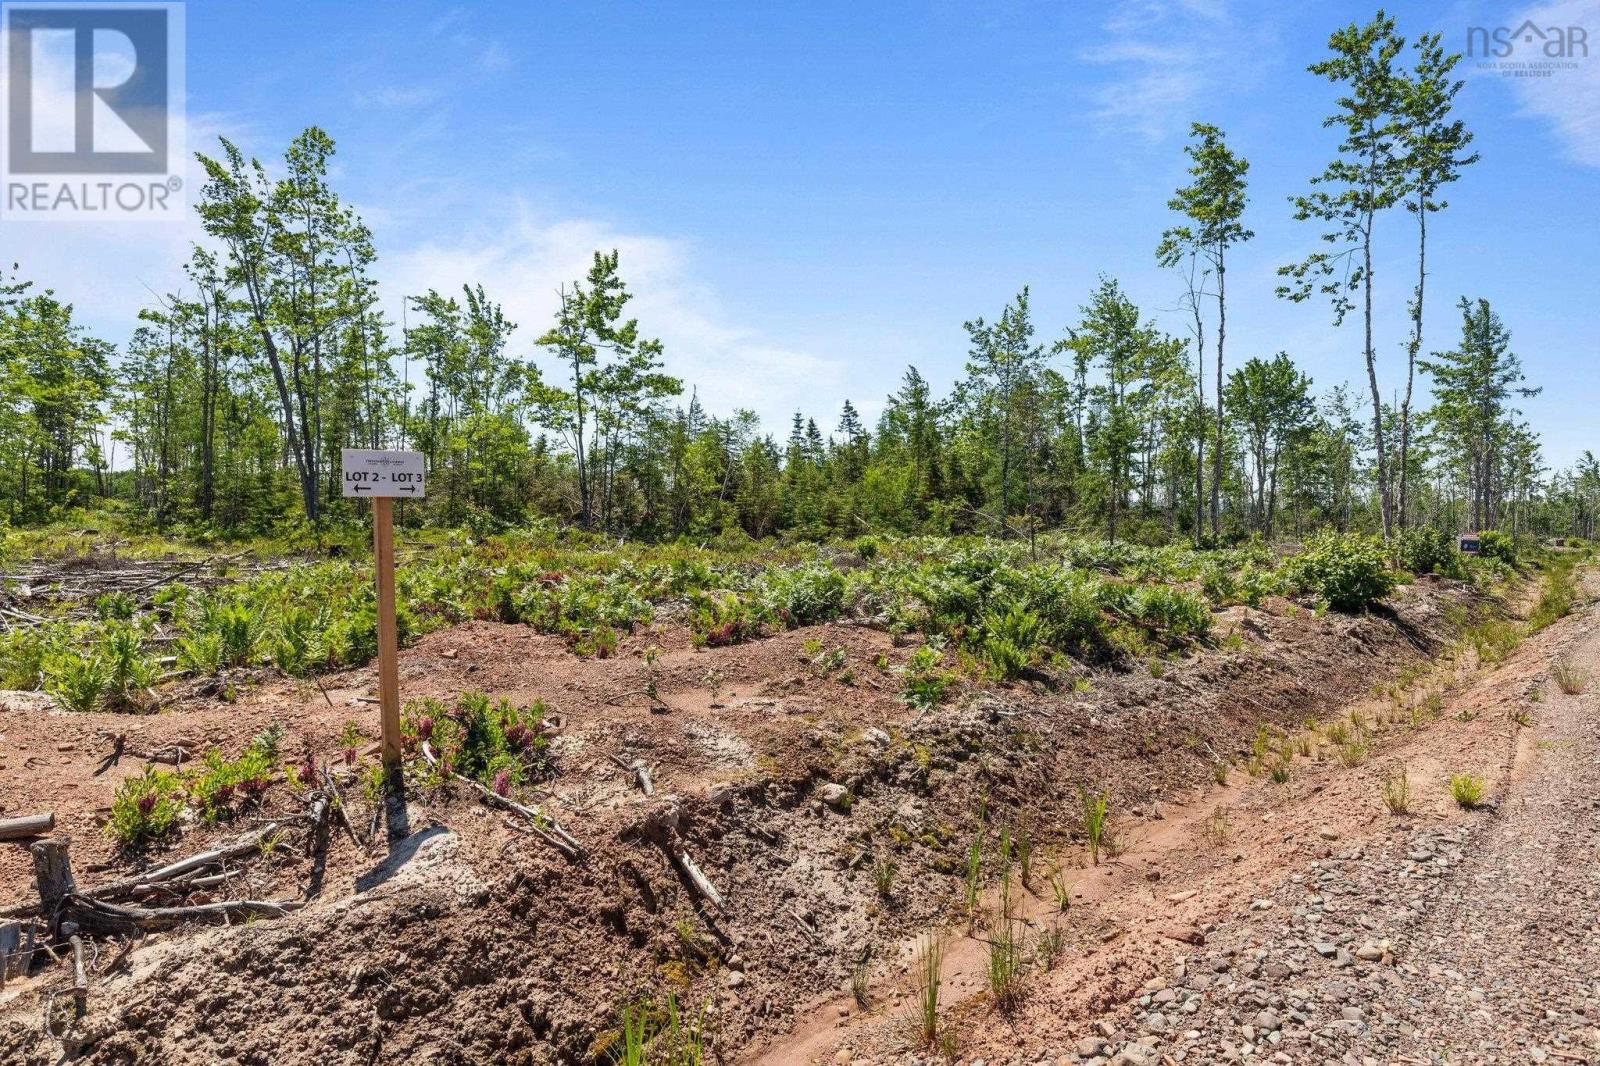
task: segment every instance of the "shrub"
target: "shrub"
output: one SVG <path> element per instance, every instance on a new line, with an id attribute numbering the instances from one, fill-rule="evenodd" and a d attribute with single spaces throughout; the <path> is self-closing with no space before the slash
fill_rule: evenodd
<path id="1" fill-rule="evenodd" d="M 989 677 L 997 681 L 1010 680 L 1018 676 L 1030 665 L 1041 642 L 1042 624 L 1040 617 L 1019 604 L 1012 604 L 1004 614 L 985 614 L 982 623 L 982 638 L 981 649 L 988 666 Z"/>
<path id="2" fill-rule="evenodd" d="M 1334 609 L 1347 612 L 1360 611 L 1380 600 L 1394 588 L 1395 576 L 1386 566 L 1383 544 L 1375 538 L 1354 534 L 1343 534 L 1330 530 L 1311 536 L 1306 552 L 1289 561 L 1288 568 L 1292 581 L 1303 590 L 1313 593 Z"/>
<path id="3" fill-rule="evenodd" d="M 1452 776 L 1450 780 L 1451 794 L 1457 804 L 1465 809 L 1473 809 L 1481 805 L 1486 795 L 1486 784 L 1483 778 L 1474 775 L 1462 773 Z"/>
<path id="4" fill-rule="evenodd" d="M 118 786 L 106 827 L 107 835 L 129 851 L 138 851 L 173 834 L 183 809 L 182 786 L 178 775 L 147 766 L 144 775 L 128 778 Z"/>
<path id="5" fill-rule="evenodd" d="M 1442 530 L 1430 528 L 1402 530 L 1395 541 L 1395 557 L 1400 568 L 1419 575 L 1432 573 L 1455 575 L 1461 572 L 1461 560 L 1452 537 Z"/>
<path id="6" fill-rule="evenodd" d="M 271 783 L 274 767 L 270 742 L 260 737 L 249 745 L 239 758 L 231 761 L 224 758 L 218 750 L 212 748 L 203 759 L 202 768 L 191 780 L 190 795 L 200 809 L 201 818 L 210 823 L 228 819 L 235 814 L 234 803 L 248 805 L 258 803 Z"/>
<path id="7" fill-rule="evenodd" d="M 1515 540 L 1511 535 L 1495 530 L 1490 530 L 1479 533 L 1479 557 L 1501 562 L 1514 568 L 1518 562 L 1518 554 Z"/>
<path id="8" fill-rule="evenodd" d="M 96 654 L 82 655 L 67 653 L 50 664 L 47 689 L 63 706 L 72 711 L 87 712 L 97 710 L 110 682 L 105 663 Z"/>

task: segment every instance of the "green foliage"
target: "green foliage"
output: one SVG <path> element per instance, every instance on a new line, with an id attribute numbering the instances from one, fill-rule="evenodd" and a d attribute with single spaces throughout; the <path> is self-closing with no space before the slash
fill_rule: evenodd
<path id="1" fill-rule="evenodd" d="M 902 668 L 902 685 L 900 697 L 907 705 L 919 711 L 926 711 L 942 703 L 955 679 L 955 674 L 942 668 L 942 642 L 931 640 L 912 653 L 906 666 Z"/>
<path id="2" fill-rule="evenodd" d="M 272 745 L 258 740 L 246 748 L 239 758 L 227 761 L 218 750 L 213 749 L 204 756 L 201 767 L 191 779 L 188 790 L 189 796 L 199 808 L 201 816 L 208 823 L 231 819 L 240 807 L 257 804 L 271 783 L 275 768 L 275 760 Z"/>
<path id="3" fill-rule="evenodd" d="M 1483 778 L 1470 774 L 1463 773 L 1453 775 L 1450 779 L 1450 790 L 1452 797 L 1458 805 L 1465 809 L 1475 809 L 1483 803 L 1487 793 L 1487 787 Z"/>
<path id="4" fill-rule="evenodd" d="M 1479 534 L 1479 554 L 1481 558 L 1498 561 L 1514 568 L 1519 564 L 1519 556 L 1515 540 L 1510 534 L 1495 530 L 1485 530 Z"/>
<path id="5" fill-rule="evenodd" d="M 510 787 L 542 779 L 548 774 L 545 720 L 547 709 L 541 701 L 521 708 L 504 699 L 494 701 L 480 692 L 465 692 L 451 709 L 433 699 L 410 703 L 403 709 L 402 732 L 411 745 L 427 741 L 450 770 L 476 780 L 504 794 Z"/>
<path id="6" fill-rule="evenodd" d="M 1385 549 L 1378 539 L 1355 534 L 1341 534 L 1331 530 L 1315 534 L 1308 539 L 1306 551 L 1290 560 L 1287 568 L 1292 582 L 1304 591 L 1313 593 L 1334 609 L 1349 612 L 1364 610 L 1390 593 L 1395 585 L 1394 573 L 1387 568 Z"/>
<path id="7" fill-rule="evenodd" d="M 68 710 L 86 712 L 97 710 L 110 685 L 110 677 L 104 661 L 96 654 L 83 655 L 66 652 L 48 665 L 47 690 Z"/>
<path id="8" fill-rule="evenodd" d="M 1109 808 L 1109 794 L 1105 792 L 1091 793 L 1083 789 L 1080 797 L 1085 833 L 1089 849 L 1091 864 L 1097 866 L 1102 846 L 1105 840 Z"/>
<path id="9" fill-rule="evenodd" d="M 178 774 L 159 770 L 148 765 L 142 775 L 128 778 L 118 786 L 105 830 L 108 836 L 128 851 L 139 851 L 174 834 L 184 807 L 181 779 Z"/>
<path id="10" fill-rule="evenodd" d="M 1460 577 L 1464 575 L 1465 569 L 1453 537 L 1442 530 L 1431 527 L 1401 530 L 1395 541 L 1395 558 L 1399 567 L 1414 574 L 1437 574 Z"/>

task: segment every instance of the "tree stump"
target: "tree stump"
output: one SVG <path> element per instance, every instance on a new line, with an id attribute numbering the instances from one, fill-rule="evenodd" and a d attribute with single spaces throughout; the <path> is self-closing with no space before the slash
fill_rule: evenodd
<path id="1" fill-rule="evenodd" d="M 30 851 L 33 859 L 42 912 L 53 936 L 57 933 L 64 904 L 68 897 L 77 891 L 69 854 L 70 838 L 62 837 L 42 840 L 32 845 Z"/>

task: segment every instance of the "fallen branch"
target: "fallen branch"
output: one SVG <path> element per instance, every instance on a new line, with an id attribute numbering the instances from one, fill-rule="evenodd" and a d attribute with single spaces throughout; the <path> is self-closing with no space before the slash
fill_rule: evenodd
<path id="1" fill-rule="evenodd" d="M 271 901 L 239 900 L 178 907 L 152 908 L 125 906 L 74 894 L 66 903 L 67 910 L 86 928 L 124 929 L 130 927 L 147 931 L 163 929 L 189 921 L 220 917 L 283 917 L 304 905 L 293 900 Z"/>
<path id="2" fill-rule="evenodd" d="M 500 795 L 484 785 L 461 774 L 452 772 L 450 776 L 472 788 L 485 802 L 517 813 L 528 821 L 530 831 L 570 859 L 580 861 L 587 858 L 587 850 L 555 820 L 537 810 Z M 437 768 L 439 764 L 428 743 L 424 741 L 421 747 L 424 756 L 431 766 Z"/>
<path id="3" fill-rule="evenodd" d="M 83 896 L 95 899 L 112 899 L 137 893 L 161 882 L 173 881 L 187 874 L 223 863 L 227 860 L 259 850 L 262 841 L 278 828 L 277 822 L 272 822 L 234 843 L 194 855 L 171 864 L 124 880 L 90 889 Z"/>
<path id="4" fill-rule="evenodd" d="M 669 854 L 698 892 L 720 912 L 725 911 L 725 904 L 722 896 L 687 852 L 680 846 L 668 848 Z"/>
<path id="5" fill-rule="evenodd" d="M 637 759 L 631 762 L 625 760 L 619 755 L 613 755 L 612 759 L 620 768 L 633 774 L 636 783 L 645 796 L 653 796 L 654 788 L 649 770 L 642 760 Z"/>
<path id="6" fill-rule="evenodd" d="M 47 813 L 0 819 L 0 841 L 9 841 L 41 836 L 52 830 L 55 824 L 55 814 Z"/>
<path id="7" fill-rule="evenodd" d="M 74 975 L 73 992 L 75 1015 L 81 1019 L 86 1012 L 89 987 L 88 977 L 84 959 L 84 949 L 82 938 L 74 933 L 69 940 L 73 954 L 73 971 Z"/>

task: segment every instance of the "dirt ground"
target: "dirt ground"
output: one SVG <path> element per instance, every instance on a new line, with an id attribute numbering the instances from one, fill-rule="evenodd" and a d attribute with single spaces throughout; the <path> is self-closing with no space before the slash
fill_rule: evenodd
<path id="1" fill-rule="evenodd" d="M 1219 615 L 1215 647 L 1151 668 L 972 688 L 923 715 L 899 702 L 896 668 L 913 650 L 868 627 L 834 623 L 728 648 L 693 650 L 686 629 L 668 621 L 629 637 L 612 660 L 576 658 L 559 639 L 482 621 L 428 636 L 401 655 L 403 695 L 451 700 L 466 689 L 549 706 L 559 727 L 544 808 L 585 846 L 586 858 L 571 861 L 463 790 L 410 794 L 406 841 L 364 840 L 369 804 L 352 788 L 347 805 L 358 832 L 334 835 L 321 892 L 290 916 L 99 943 L 86 1016 L 74 1021 L 58 1009 L 69 967 L 43 964 L 0 991 L 0 1063 L 522 1063 L 608 1061 L 623 1007 L 673 996 L 704 1016 L 717 1062 L 913 1061 L 904 1018 L 911 950 L 928 928 L 948 929 L 944 1001 L 961 1061 L 1235 1061 L 1232 1055 L 1288 1062 L 1344 1061 L 1380 1030 L 1369 1004 L 1367 1032 L 1314 1050 L 1294 1044 L 1292 1020 L 1246 1044 L 1233 1021 L 1246 997 L 1281 998 L 1305 945 L 1272 953 L 1307 891 L 1369 853 L 1467 855 L 1492 815 L 1454 810 L 1443 782 L 1467 767 L 1487 775 L 1497 798 L 1513 790 L 1513 752 L 1581 714 L 1584 702 L 1535 704 L 1532 730 L 1514 724 L 1563 641 L 1593 658 L 1590 615 L 1557 624 L 1489 672 L 1460 657 L 1427 673 L 1447 712 L 1413 730 L 1408 707 L 1424 686 L 1391 700 L 1373 689 L 1427 666 L 1481 599 L 1459 583 L 1427 578 L 1401 590 L 1386 614 L 1322 617 L 1282 600 Z M 274 720 L 289 730 L 283 750 L 336 759 L 347 720 L 376 733 L 368 668 L 305 684 L 236 676 L 231 686 L 195 686 L 154 717 L 62 713 L 11 700 L 0 706 L 0 816 L 53 808 L 85 889 L 136 870 L 100 831 L 117 784 L 163 746 L 237 751 Z M 1059 926 L 1065 949 L 1052 969 L 1030 972 L 1017 1010 L 997 1012 L 982 993 L 986 938 L 960 915 L 966 851 L 1000 827 L 1034 841 L 1034 877 L 1020 907 L 1033 932 Z M 1370 725 L 1372 753 L 1348 768 L 1324 742 L 1296 760 L 1287 781 L 1213 776 L 1218 760 L 1242 765 L 1262 724 L 1293 731 L 1355 711 Z M 303 899 L 310 870 L 304 802 L 278 787 L 259 816 L 281 824 L 280 845 L 238 861 L 232 898 Z M 1387 966 L 1409 932 L 1380 885 L 1361 914 L 1324 892 L 1318 919 L 1357 922 L 1333 948 L 1351 956 L 1349 983 Z M 1084 861 L 1080 791 L 1108 790 L 1120 854 L 1096 867 Z M 31 860 L 25 847 L 0 843 L 0 908 L 33 900 Z M 1412 816 L 1390 816 L 1378 788 L 1394 760 L 1405 761 L 1417 801 Z M 248 831 L 248 823 L 188 829 L 155 866 Z M 697 895 L 671 854 L 687 853 L 724 898 L 720 909 Z M 1063 915 L 1044 882 L 1058 863 L 1073 892 Z M 650 767 L 656 794 L 646 798 L 618 760 Z M 1574 746 L 1567 778 L 1583 782 L 1593 750 Z M 852 969 L 867 974 L 865 1009 L 850 994 Z M 1437 1031 L 1419 1014 L 1408 1023 L 1423 1045 Z M 1367 940 L 1388 942 L 1377 961 L 1356 960 Z M 128 754 L 97 774 L 118 733 Z M 1594 1024 L 1593 990 L 1569 998 Z M 652 707 L 646 649 L 659 646 Z M 887 895 L 873 874 L 887 862 L 895 869 Z M 1527 887 L 1544 876 L 1527 852 Z M 817 646 L 843 654 L 820 666 Z"/>

